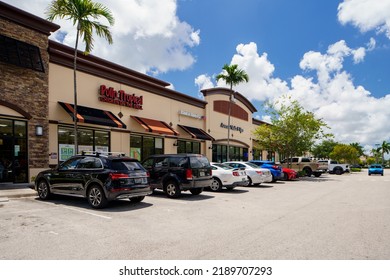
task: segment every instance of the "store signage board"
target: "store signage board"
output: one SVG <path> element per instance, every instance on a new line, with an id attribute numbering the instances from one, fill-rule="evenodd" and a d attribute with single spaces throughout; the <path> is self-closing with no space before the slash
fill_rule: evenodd
<path id="1" fill-rule="evenodd" d="M 234 131 L 239 131 L 237 132 L 243 133 L 244 131 L 244 129 L 240 127 L 234 125 L 230 125 L 230 129 Z M 228 129 L 228 125 L 227 125 L 223 123 L 221 123 L 220 126 L 222 128 Z"/>
<path id="2" fill-rule="evenodd" d="M 101 85 L 99 89 L 99 101 L 124 106 L 135 109 L 142 110 L 143 108 L 143 96 L 136 96 L 135 94 L 131 94 L 127 93 L 123 90 L 118 90 L 118 91 L 111 87 L 108 87 L 104 85 Z"/>
<path id="3" fill-rule="evenodd" d="M 194 113 L 181 110 L 179 111 L 179 115 L 181 115 L 197 119 L 201 120 L 204 119 L 204 116 Z"/>

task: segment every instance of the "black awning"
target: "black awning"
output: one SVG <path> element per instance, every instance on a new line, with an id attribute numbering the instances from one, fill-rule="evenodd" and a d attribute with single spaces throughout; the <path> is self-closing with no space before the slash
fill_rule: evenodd
<path id="1" fill-rule="evenodd" d="M 126 128 L 126 126 L 120 119 L 115 116 L 112 112 L 99 109 L 92 108 L 78 105 L 77 108 L 77 116 L 78 122 L 94 124 L 106 126 L 122 128 Z M 75 105 L 63 102 L 58 102 L 69 114 L 73 119 L 74 113 L 74 106 Z"/>
<path id="2" fill-rule="evenodd" d="M 194 138 L 199 139 L 213 141 L 216 140 L 204 131 L 201 129 L 187 126 L 181 125 L 177 125 L 180 127 L 184 130 Z"/>

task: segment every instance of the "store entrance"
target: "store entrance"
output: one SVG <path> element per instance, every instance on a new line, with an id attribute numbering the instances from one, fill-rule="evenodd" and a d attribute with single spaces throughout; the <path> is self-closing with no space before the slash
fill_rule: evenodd
<path id="1" fill-rule="evenodd" d="M 28 171 L 27 156 L 27 123 L 24 121 L 0 118 L 0 183 L 23 183 L 27 182 Z"/>

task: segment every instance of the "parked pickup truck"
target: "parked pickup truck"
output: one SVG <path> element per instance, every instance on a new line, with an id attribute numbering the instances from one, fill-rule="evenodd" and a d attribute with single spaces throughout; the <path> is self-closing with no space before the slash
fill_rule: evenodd
<path id="1" fill-rule="evenodd" d="M 319 168 L 319 164 L 317 162 L 313 162 L 309 159 L 311 158 L 301 157 L 291 157 L 293 158 L 286 159 L 281 161 L 282 168 L 283 167 L 292 169 L 296 171 L 304 171 L 306 175 L 310 177 L 312 174 L 316 177 L 320 177 L 322 173 L 326 172 L 327 171 Z"/>
<path id="2" fill-rule="evenodd" d="M 350 168 L 348 164 L 341 164 L 334 160 L 318 160 L 317 162 L 319 163 L 320 167 L 324 165 L 327 169 L 329 173 L 334 174 L 340 175 L 346 172 L 350 172 Z"/>

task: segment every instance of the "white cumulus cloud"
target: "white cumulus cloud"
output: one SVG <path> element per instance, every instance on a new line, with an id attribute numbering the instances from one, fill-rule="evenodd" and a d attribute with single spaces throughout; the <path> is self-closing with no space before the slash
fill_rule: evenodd
<path id="1" fill-rule="evenodd" d="M 101 0 L 97 1 L 110 9 L 115 19 L 115 25 L 110 29 L 113 36 L 114 44 L 110 45 L 103 39 L 95 36 L 94 48 L 92 54 L 101 57 L 143 73 L 154 73 L 167 72 L 171 70 L 184 70 L 194 64 L 196 60 L 190 50 L 200 44 L 200 31 L 195 29 L 189 24 L 179 19 L 177 15 L 177 0 Z M 8 3 L 40 17 L 46 18 L 45 11 L 51 0 L 37 0 L 33 1 L 23 0 L 4 0 Z M 76 36 L 75 28 L 70 20 L 57 20 L 54 22 L 61 26 L 61 37 L 57 32 L 50 37 L 54 40 L 60 40 L 73 48 Z M 102 19 L 101 23 L 109 24 Z M 79 50 L 84 50 L 82 44 Z"/>
<path id="2" fill-rule="evenodd" d="M 344 24 L 350 23 L 360 29 L 361 32 L 366 32 L 371 30 L 375 30 L 379 33 L 385 33 L 388 38 L 390 38 L 390 0 L 344 0 L 338 7 L 338 18 L 341 23 Z"/>

